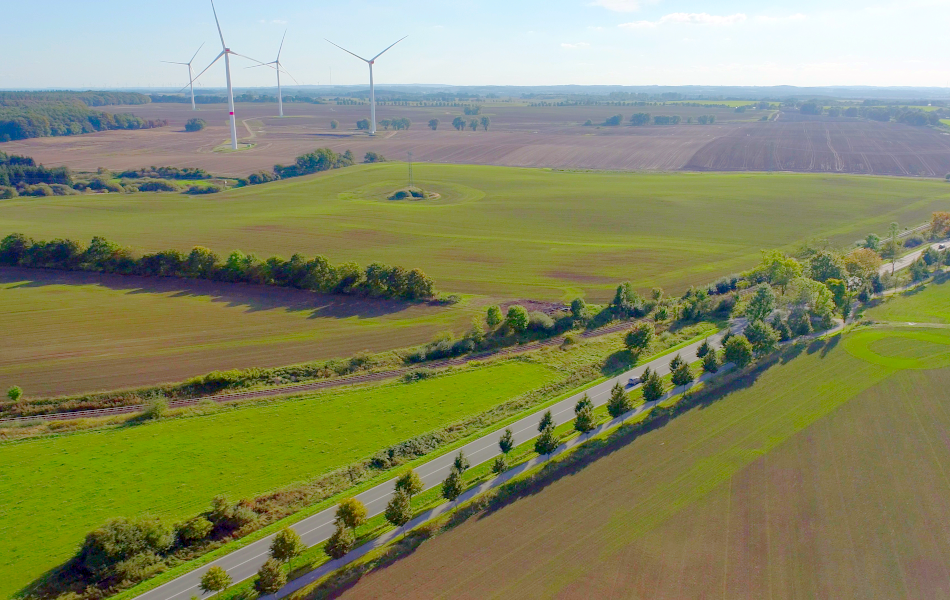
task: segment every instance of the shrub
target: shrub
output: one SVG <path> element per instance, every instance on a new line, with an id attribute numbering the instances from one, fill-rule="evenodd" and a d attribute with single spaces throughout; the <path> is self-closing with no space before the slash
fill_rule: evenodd
<path id="1" fill-rule="evenodd" d="M 176 192 L 180 189 L 176 184 L 165 181 L 149 181 L 138 184 L 137 189 L 142 192 Z"/>
<path id="2" fill-rule="evenodd" d="M 177 531 L 177 536 L 183 543 L 188 544 L 205 539 L 211 532 L 213 528 L 213 524 L 208 519 L 203 516 L 198 516 L 178 526 Z"/>
<path id="3" fill-rule="evenodd" d="M 331 120 L 330 123 L 330 128 L 334 130 L 338 129 L 339 125 L 339 122 L 336 120 Z"/>
<path id="4" fill-rule="evenodd" d="M 22 395 L 22 389 L 18 386 L 11 386 L 7 391 L 7 396 L 11 401 L 16 402 L 19 400 Z"/>
<path id="5" fill-rule="evenodd" d="M 436 375 L 436 371 L 428 368 L 423 368 L 410 371 L 403 376 L 403 380 L 408 383 L 428 379 Z M 425 354 L 423 351 L 422 356 L 422 360 L 425 360 Z M 411 362 L 421 362 L 421 360 L 415 360 Z"/>
<path id="6" fill-rule="evenodd" d="M 548 332 L 554 329 L 554 320 L 546 314 L 541 312 L 533 312 L 529 314 L 528 329 L 540 332 Z"/>
<path id="7" fill-rule="evenodd" d="M 19 196 L 16 188 L 9 186 L 0 186 L 0 199 L 11 199 Z"/>
<path id="8" fill-rule="evenodd" d="M 218 185 L 210 185 L 202 186 L 192 185 L 187 189 L 186 193 L 192 195 L 196 195 L 213 194 L 218 193 L 223 191 L 223 187 Z"/>
<path id="9" fill-rule="evenodd" d="M 385 157 L 381 154 L 374 152 L 367 152 L 364 157 L 364 163 L 377 163 L 386 162 Z"/>
<path id="10" fill-rule="evenodd" d="M 529 315 L 526 309 L 519 305 L 512 305 L 507 312 L 506 323 L 511 330 L 517 333 L 522 333 L 527 330 L 529 323 Z"/>
<path id="11" fill-rule="evenodd" d="M 188 132 L 195 132 L 203 130 L 208 124 L 202 119 L 198 118 L 193 118 L 188 120 L 185 126 L 185 130 Z"/>
<path id="12" fill-rule="evenodd" d="M 156 398 L 148 404 L 142 414 L 143 417 L 150 420 L 155 420 L 163 418 L 167 413 L 169 406 L 167 401 L 163 398 Z"/>
<path id="13" fill-rule="evenodd" d="M 88 534 L 78 553 L 78 562 L 87 572 L 100 576 L 107 576 L 117 564 L 140 554 L 161 553 L 170 548 L 174 540 L 172 529 L 156 517 L 143 516 L 136 519 L 119 518 L 111 520 L 101 527 Z"/>
<path id="14" fill-rule="evenodd" d="M 259 569 L 257 578 L 254 584 L 254 588 L 259 594 L 264 595 L 274 594 L 282 588 L 287 582 L 287 577 L 279 561 L 272 558 L 266 561 Z"/>
<path id="15" fill-rule="evenodd" d="M 913 248 L 921 245 L 925 243 L 924 238 L 920 235 L 915 234 L 905 239 L 903 243 L 904 247 L 909 248 Z"/>

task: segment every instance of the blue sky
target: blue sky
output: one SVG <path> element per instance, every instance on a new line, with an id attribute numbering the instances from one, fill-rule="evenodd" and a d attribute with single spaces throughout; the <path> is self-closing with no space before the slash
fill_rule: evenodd
<path id="1" fill-rule="evenodd" d="M 265 61 L 273 59 L 285 28 L 288 32 L 283 59 L 287 69 L 302 84 L 328 83 L 345 84 L 363 83 L 367 80 L 366 66 L 323 41 L 324 36 L 363 55 L 372 55 L 405 34 L 411 36 L 379 61 L 376 80 L 381 83 L 420 83 L 526 85 L 565 84 L 681 85 L 881 85 L 950 86 L 950 0 L 802 0 L 778 3 L 729 0 L 715 3 L 679 0 L 533 0 L 464 2 L 457 0 L 376 1 L 216 0 L 227 41 L 234 51 Z M 188 83 L 185 68 L 161 64 L 159 60 L 186 61 L 202 42 L 206 43 L 195 62 L 201 70 L 221 50 L 208 0 L 162 0 L 155 2 L 100 0 L 84 3 L 39 0 L 7 3 L 3 10 L 6 23 L 24 23 L 23 27 L 6 27 L 0 46 L 0 88 L 170 86 Z M 262 69 L 244 69 L 235 64 L 235 86 L 272 85 L 273 75 Z M 205 86 L 223 85 L 223 67 L 215 67 L 201 79 Z"/>

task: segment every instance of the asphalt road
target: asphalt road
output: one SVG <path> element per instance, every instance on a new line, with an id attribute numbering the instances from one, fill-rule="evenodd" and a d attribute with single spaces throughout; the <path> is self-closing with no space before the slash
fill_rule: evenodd
<path id="1" fill-rule="evenodd" d="M 883 275 L 892 273 L 892 268 L 894 272 L 908 267 L 913 263 L 930 247 L 939 250 L 941 246 L 947 247 L 950 242 L 943 241 L 928 246 L 924 245 L 921 249 L 901 257 L 894 261 L 893 266 L 891 262 L 884 263 L 879 269 L 879 274 Z"/>
<path id="2" fill-rule="evenodd" d="M 192 596 L 209 597 L 199 589 L 200 579 L 211 566 L 223 567 L 235 583 L 253 577 L 267 558 L 273 535 L 244 547 L 139 596 L 143 600 L 187 600 Z M 635 368 L 617 377 L 596 385 L 507 426 L 513 432 L 516 446 L 538 436 L 537 426 L 544 412 L 550 409 L 557 425 L 573 419 L 574 405 L 586 392 L 596 407 L 607 403 L 612 387 L 620 381 L 629 391 L 628 380 L 633 377 L 639 377 L 647 366 L 663 375 L 669 373 L 669 362 L 674 355 L 667 355 Z M 298 522 L 293 527 L 308 547 L 321 543 L 330 537 L 335 528 L 334 521 L 336 507 L 332 507 Z M 461 447 L 473 467 L 491 460 L 500 454 L 498 441 L 505 428 L 501 428 Z M 457 451 L 452 451 L 415 468 L 427 489 L 440 485 L 452 467 Z M 370 517 L 383 513 L 394 489 L 395 478 L 376 486 L 356 496 L 366 507 Z M 696 360 L 696 352 L 702 342 L 696 342 L 677 352 L 688 362 Z M 710 337 L 710 343 L 718 346 L 720 334 Z"/>

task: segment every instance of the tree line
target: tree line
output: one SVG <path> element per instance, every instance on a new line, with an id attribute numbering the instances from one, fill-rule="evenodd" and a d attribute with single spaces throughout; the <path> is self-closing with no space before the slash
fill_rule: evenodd
<path id="1" fill-rule="evenodd" d="M 80 102 L 71 103 L 13 106 L 0 108 L 0 142 L 5 142 L 40 137 L 77 135 L 99 131 L 122 129 L 128 130 L 157 128 L 167 126 L 168 122 L 162 119 L 148 120 L 126 113 L 112 114 L 91 109 Z"/>
<path id="2" fill-rule="evenodd" d="M 40 183 L 69 185 L 73 184 L 71 172 L 65 167 L 48 168 L 41 165 L 37 165 L 31 157 L 12 155 L 0 151 L 0 186 L 16 187 L 22 185 L 34 185 Z"/>
<path id="3" fill-rule="evenodd" d="M 412 300 L 429 300 L 435 295 L 434 282 L 419 269 L 407 270 L 401 267 L 374 263 L 364 269 L 355 263 L 332 265 L 323 255 L 310 259 L 296 253 L 288 261 L 276 256 L 263 260 L 236 250 L 222 261 L 214 252 L 202 247 L 196 247 L 186 254 L 177 250 L 168 250 L 136 257 L 131 250 L 101 237 L 96 237 L 86 246 L 71 240 L 35 241 L 21 234 L 12 234 L 0 241 L 0 264 L 20 267 L 86 271 L 146 276 L 173 277 L 280 286 L 334 294 L 361 294 L 373 297 Z"/>

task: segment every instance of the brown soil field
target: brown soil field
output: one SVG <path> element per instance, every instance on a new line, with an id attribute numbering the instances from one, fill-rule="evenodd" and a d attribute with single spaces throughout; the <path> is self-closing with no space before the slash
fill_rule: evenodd
<path id="1" fill-rule="evenodd" d="M 176 381 L 215 370 L 252 367 L 268 367 L 350 356 L 359 351 L 379 352 L 392 349 L 395 334 L 400 346 L 429 342 L 438 331 L 463 329 L 474 313 L 464 306 L 451 308 L 325 295 L 282 288 L 200 281 L 0 268 L 0 327 L 5 341 L 0 347 L 0 382 L 23 387 L 31 397 L 117 389 Z"/>
<path id="2" fill-rule="evenodd" d="M 949 412 L 946 407 L 950 370 L 890 372 L 856 362 L 831 343 L 783 364 L 752 374 L 753 385 L 719 396 L 649 432 L 604 447 L 595 459 L 570 466 L 558 479 L 528 486 L 511 501 L 479 514 L 341 591 L 341 598 L 513 598 L 788 599 L 945 598 L 950 594 L 950 479 Z"/>
<path id="3" fill-rule="evenodd" d="M 684 166 L 686 170 L 709 171 L 780 171 L 844 173 L 907 176 L 942 177 L 950 171 L 950 134 L 937 132 L 932 129 L 869 121 L 787 120 L 783 117 L 776 122 L 750 124 L 729 128 L 728 134 L 716 138 L 697 152 Z"/>
<path id="4" fill-rule="evenodd" d="M 195 115 L 186 104 L 154 104 L 129 108 L 139 117 L 169 119 L 170 127 L 154 130 L 104 132 L 73 137 L 41 138 L 4 144 L 5 152 L 29 155 L 49 166 L 65 165 L 80 171 L 94 171 L 100 166 L 116 170 L 154 165 L 201 167 L 217 174 L 238 176 L 292 162 L 297 155 L 325 146 L 338 151 L 352 150 L 359 158 L 369 151 L 380 152 L 391 159 L 404 160 L 410 150 L 417 161 L 531 167 L 633 170 L 675 170 L 681 168 L 697 150 L 717 137 L 728 133 L 727 125 L 666 127 L 583 127 L 587 118 L 599 123 L 615 113 L 629 115 L 639 111 L 697 117 L 702 114 L 715 114 L 721 123 L 758 118 L 723 109 L 671 106 L 649 107 L 548 107 L 486 106 L 482 112 L 493 120 L 490 131 L 452 130 L 451 121 L 463 111 L 458 108 L 379 106 L 378 119 L 406 117 L 414 121 L 411 130 L 399 132 L 381 130 L 375 139 L 353 129 L 355 122 L 369 114 L 366 106 L 285 104 L 285 119 L 276 118 L 276 105 L 247 103 L 237 105 L 240 139 L 257 145 L 237 153 L 213 151 L 229 139 L 225 105 L 203 105 L 197 114 L 210 124 L 205 130 L 195 133 L 184 132 L 184 123 Z M 442 121 L 438 131 L 430 131 L 425 124 L 434 117 Z M 330 130 L 330 120 L 340 121 L 341 130 Z"/>

